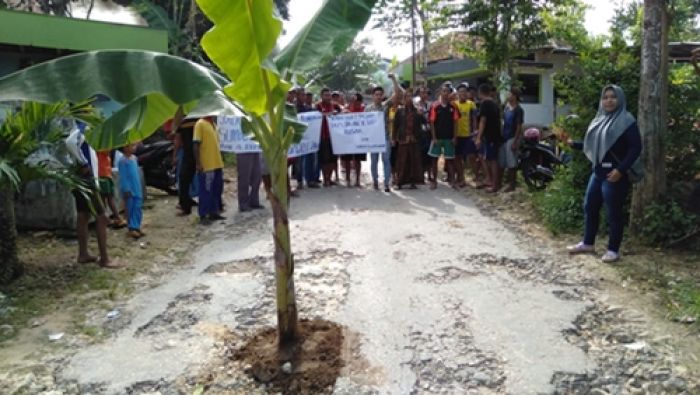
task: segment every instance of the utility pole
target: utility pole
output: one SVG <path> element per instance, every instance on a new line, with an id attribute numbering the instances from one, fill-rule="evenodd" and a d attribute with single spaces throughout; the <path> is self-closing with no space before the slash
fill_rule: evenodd
<path id="1" fill-rule="evenodd" d="M 412 0 L 411 12 L 412 34 L 412 77 L 411 86 L 414 90 L 416 87 L 416 21 L 415 16 L 417 4 L 416 6 L 416 0 Z"/>

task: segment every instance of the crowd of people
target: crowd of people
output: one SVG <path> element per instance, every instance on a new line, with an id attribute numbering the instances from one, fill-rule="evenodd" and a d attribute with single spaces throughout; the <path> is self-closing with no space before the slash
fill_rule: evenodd
<path id="1" fill-rule="evenodd" d="M 386 152 L 370 154 L 370 170 L 373 189 L 380 189 L 379 164 L 381 159 L 383 171 L 382 185 L 385 192 L 406 187 L 414 188 L 427 182 L 432 190 L 437 188 L 439 158 L 444 157 L 445 181 L 456 190 L 469 185 L 465 176 L 465 168 L 472 171 L 472 186 L 493 192 L 514 190 L 517 154 L 524 122 L 524 112 L 520 104 L 520 90 L 513 86 L 502 111 L 492 87 L 486 83 L 476 89 L 465 82 L 454 87 L 452 83 L 444 82 L 434 101 L 430 91 L 426 86 L 415 90 L 400 85 L 392 75 L 393 85 L 392 94 L 388 96 L 381 86 L 373 87 L 370 103 L 365 105 L 362 93 L 345 94 L 325 88 L 320 91 L 320 100 L 314 105 L 313 95 L 300 88 L 289 91 L 287 102 L 296 105 L 298 112 L 319 111 L 323 116 L 319 151 L 290 161 L 292 176 L 296 181 L 297 189 L 333 186 L 340 183 L 339 168 L 343 172 L 347 187 L 361 187 L 362 163 L 367 161 L 367 153 L 335 156 L 327 117 L 346 112 L 382 112 L 385 122 Z M 502 190 L 504 173 L 507 186 Z"/>
<path id="2" fill-rule="evenodd" d="M 523 134 L 524 111 L 520 104 L 520 90 L 515 86 L 509 90 L 505 104 L 500 106 L 495 88 L 485 83 L 476 89 L 465 82 L 454 87 L 451 82 L 444 82 L 433 102 L 429 88 L 421 87 L 416 90 L 401 86 L 392 74 L 393 88 L 389 97 L 381 86 L 372 88 L 371 103 L 365 104 L 362 93 L 346 95 L 323 87 L 320 92 L 320 100 L 314 104 L 313 94 L 301 88 L 289 90 L 286 103 L 296 106 L 298 112 L 318 111 L 323 115 L 318 151 L 287 161 L 297 189 L 288 181 L 289 196 L 298 196 L 299 189 L 328 187 L 340 184 L 340 168 L 344 173 L 347 187 L 361 187 L 362 163 L 368 161 L 366 152 L 339 156 L 334 153 L 328 117 L 346 112 L 381 112 L 385 121 L 386 151 L 370 154 L 370 171 L 373 189 L 380 189 L 379 164 L 381 160 L 383 170 L 382 185 L 385 192 L 406 187 L 413 189 L 427 182 L 431 190 L 437 188 L 439 158 L 444 158 L 444 181 L 455 190 L 466 187 L 485 188 L 492 193 L 513 191 L 516 186 L 517 155 Z M 145 236 L 141 229 L 143 190 L 133 144 L 122 148 L 116 155 L 108 151 L 96 153 L 85 143 L 82 128 L 77 128 L 66 140 L 69 151 L 75 159 L 84 188 L 74 191 L 78 215 L 79 262 L 96 262 L 105 267 L 113 267 L 106 250 L 106 228 L 110 220 L 113 228 L 127 227 L 129 236 L 135 239 Z M 585 199 L 586 231 L 582 242 L 569 248 L 572 254 L 592 251 L 598 224 L 598 213 L 603 204 L 607 206 L 610 241 L 604 260 L 609 262 L 618 260 L 622 233 L 622 205 L 629 189 L 627 173 L 641 153 L 641 142 L 634 118 L 625 110 L 624 94 L 618 86 L 608 86 L 603 92 L 598 116 L 592 121 L 584 142 L 571 142 L 572 146 L 583 150 L 593 164 L 593 172 Z M 223 219 L 223 161 L 215 119 L 211 117 L 189 119 L 179 111 L 170 123 L 174 132 L 174 162 L 177 168 L 178 216 L 188 216 L 196 205 L 200 222 L 204 226 Z M 260 201 L 261 184 L 270 198 L 271 184 L 270 173 L 261 153 L 237 153 L 238 211 L 243 212 L 264 208 Z M 100 258 L 89 255 L 87 248 L 87 226 L 91 212 L 97 216 L 96 227 Z M 112 180 L 112 159 L 119 171 L 119 188 L 126 218 L 122 219 L 114 198 L 117 189 Z M 105 207 L 111 208 L 112 216 L 107 218 Z M 471 173 L 471 181 L 465 176 L 467 168 Z"/>

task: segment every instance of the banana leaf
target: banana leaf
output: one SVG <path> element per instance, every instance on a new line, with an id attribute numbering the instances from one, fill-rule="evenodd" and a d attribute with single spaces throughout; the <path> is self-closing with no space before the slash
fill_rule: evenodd
<path id="1" fill-rule="evenodd" d="M 275 56 L 274 61 L 280 72 L 305 73 L 318 68 L 321 61 L 344 51 L 354 40 L 358 32 L 362 30 L 370 18 L 374 6 L 377 0 L 326 0 L 323 5 L 308 24 L 297 33 L 290 43 Z"/>
<path id="2" fill-rule="evenodd" d="M 269 54 L 274 48 L 282 27 L 281 21 L 275 17 L 272 0 L 241 1 L 197 0 L 198 5 L 205 15 L 214 23 L 214 27 L 203 36 L 201 43 L 203 48 L 211 60 L 233 81 L 223 90 L 237 102 L 241 104 L 246 111 L 256 115 L 266 114 L 283 99 L 291 85 L 281 79 L 275 65 L 269 61 Z"/>
<path id="3" fill-rule="evenodd" d="M 160 53 L 135 50 L 104 50 L 87 52 L 68 56 L 42 63 L 0 78 L 0 101 L 30 101 L 50 103 L 66 100 L 77 102 L 102 94 L 125 106 L 88 133 L 87 139 L 96 150 L 121 146 L 147 137 L 175 113 L 177 106 L 181 105 L 187 110 L 194 109 L 201 98 L 223 89 L 230 81 L 202 66 L 188 60 Z"/>

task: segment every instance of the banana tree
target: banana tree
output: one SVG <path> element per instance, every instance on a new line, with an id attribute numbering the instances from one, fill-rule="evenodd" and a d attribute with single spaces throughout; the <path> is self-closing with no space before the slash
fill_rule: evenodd
<path id="1" fill-rule="evenodd" d="M 202 0 L 197 3 L 215 25 L 201 42 L 209 57 L 230 77 L 233 82 L 195 63 L 173 56 L 145 51 L 123 50 L 96 51 L 72 55 L 39 64 L 0 79 L 0 101 L 31 101 L 51 103 L 63 100 L 77 102 L 101 93 L 125 106 L 87 133 L 87 140 L 95 149 L 108 149 L 141 140 L 149 135 L 181 106 L 187 111 L 212 103 L 227 106 L 226 112 L 240 113 L 239 107 L 228 100 L 201 100 L 223 91 L 240 105 L 250 116 L 244 124 L 244 130 L 251 131 L 262 146 L 273 177 L 273 197 L 275 256 L 277 279 L 278 322 L 281 344 L 296 338 L 296 307 L 293 282 L 293 267 L 287 214 L 286 167 L 287 149 L 304 128 L 284 118 L 290 115 L 284 105 L 284 97 L 294 74 L 311 71 L 324 59 L 345 50 L 369 19 L 375 0 L 327 0 L 315 16 L 285 48 L 275 55 L 271 54 L 281 30 L 281 23 L 274 15 L 271 0 L 236 0 L 230 1 Z"/>
<path id="2" fill-rule="evenodd" d="M 271 173 L 272 185 L 271 203 L 273 212 L 277 310 L 279 342 L 280 347 L 297 338 L 297 312 L 294 288 L 294 259 L 291 246 L 287 205 L 287 151 L 291 144 L 300 136 L 284 124 L 286 93 L 295 74 L 308 72 L 319 66 L 320 62 L 345 50 L 368 21 L 376 0 L 326 0 L 314 17 L 294 38 L 288 45 L 275 55 L 273 51 L 282 28 L 282 22 L 275 16 L 272 0 L 197 0 L 201 10 L 215 25 L 202 39 L 202 47 L 209 57 L 233 82 L 224 88 L 224 92 L 243 107 L 252 117 L 252 133 L 260 144 Z"/>

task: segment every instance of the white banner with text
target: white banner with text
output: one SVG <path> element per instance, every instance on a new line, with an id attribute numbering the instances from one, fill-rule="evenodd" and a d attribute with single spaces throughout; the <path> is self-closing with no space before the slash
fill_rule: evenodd
<path id="1" fill-rule="evenodd" d="M 333 153 L 337 155 L 386 152 L 386 143 L 384 117 L 383 112 L 363 112 L 361 113 L 346 113 L 328 117 Z"/>
<path id="2" fill-rule="evenodd" d="M 220 148 L 222 152 L 243 153 L 258 153 L 262 151 L 257 141 L 253 140 L 252 135 L 245 134 L 242 130 L 241 122 L 242 118 L 235 116 L 220 116 L 218 119 L 218 129 L 220 140 Z M 299 121 L 307 124 L 308 126 L 300 142 L 291 146 L 288 152 L 288 157 L 292 158 L 308 154 L 317 152 L 319 148 L 322 115 L 318 112 L 299 113 L 297 117 Z"/>

